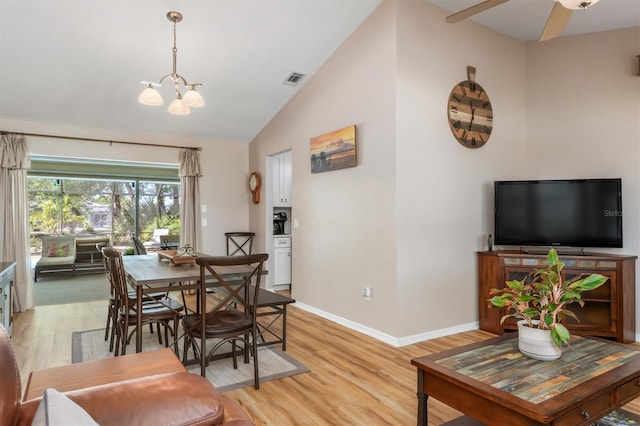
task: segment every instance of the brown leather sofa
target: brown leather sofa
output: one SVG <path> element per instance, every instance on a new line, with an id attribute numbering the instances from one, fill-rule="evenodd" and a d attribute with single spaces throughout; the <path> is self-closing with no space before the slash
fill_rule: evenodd
<path id="1" fill-rule="evenodd" d="M 80 406 L 101 426 L 112 425 L 213 425 L 246 426 L 254 424 L 243 409 L 234 401 L 219 394 L 212 384 L 200 376 L 188 373 L 184 372 L 168 373 L 121 381 L 65 392 L 66 396 Z M 21 379 L 10 337 L 0 323 L 0 425 L 18 426 L 31 424 L 40 402 L 40 398 L 23 401 L 21 397 Z"/>

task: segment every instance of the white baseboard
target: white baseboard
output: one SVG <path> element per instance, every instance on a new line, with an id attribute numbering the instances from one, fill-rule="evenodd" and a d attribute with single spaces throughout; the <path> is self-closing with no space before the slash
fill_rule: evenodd
<path id="1" fill-rule="evenodd" d="M 475 322 L 468 323 L 446 328 L 418 334 L 415 335 L 402 337 L 398 339 L 398 346 L 404 346 L 429 340 L 450 335 L 479 329 L 479 324 L 476 320 Z"/>
<path id="2" fill-rule="evenodd" d="M 291 284 L 277 285 L 274 284 L 272 288 L 272 291 L 279 291 L 290 290 L 291 288 Z"/>
<path id="3" fill-rule="evenodd" d="M 369 336 L 396 347 L 400 347 L 432 339 L 462 332 L 474 330 L 479 328 L 478 322 L 474 322 L 448 328 L 399 338 L 395 337 L 358 323 L 327 312 L 305 304 L 300 302 L 296 302 L 295 306 L 341 325 Z"/>
<path id="4" fill-rule="evenodd" d="M 480 325 L 477 321 L 452 327 L 432 331 L 398 338 L 336 315 L 324 311 L 297 301 L 295 306 L 341 325 L 369 336 L 396 347 L 400 347 L 433 339 L 467 331 L 478 330 Z M 635 334 L 635 341 L 640 343 L 640 334 Z"/>

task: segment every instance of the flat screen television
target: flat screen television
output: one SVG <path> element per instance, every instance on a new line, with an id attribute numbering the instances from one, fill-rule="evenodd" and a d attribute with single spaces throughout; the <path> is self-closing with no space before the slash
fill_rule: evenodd
<path id="1" fill-rule="evenodd" d="M 534 180 L 520 181 L 494 181 L 495 245 L 536 246 L 597 247 L 623 247 L 622 223 L 621 178 L 611 179 Z"/>

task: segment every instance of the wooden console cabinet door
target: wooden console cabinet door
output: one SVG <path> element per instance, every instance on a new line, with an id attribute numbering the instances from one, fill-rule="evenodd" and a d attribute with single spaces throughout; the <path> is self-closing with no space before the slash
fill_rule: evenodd
<path id="1" fill-rule="evenodd" d="M 500 324 L 500 320 L 504 313 L 504 310 L 495 309 L 490 307 L 490 303 L 488 301 L 491 288 L 503 288 L 506 280 L 504 274 L 505 271 L 503 259 L 495 255 L 491 255 L 492 252 L 486 253 L 478 253 L 479 283 L 479 329 L 496 334 L 502 334 L 505 328 Z"/>
<path id="2" fill-rule="evenodd" d="M 587 255 L 560 255 L 560 261 L 564 262 L 563 279 L 569 279 L 577 275 L 595 273 L 605 275 L 610 279 L 600 288 L 581 294 L 585 303 L 582 308 L 577 304 L 568 305 L 580 321 L 568 318 L 565 323 L 571 333 L 609 338 L 626 343 L 635 342 L 635 256 L 628 256 L 601 254 Z M 546 266 L 546 254 L 529 254 L 518 251 L 477 252 L 479 273 L 479 319 L 480 329 L 500 335 L 507 330 L 517 330 L 515 320 L 510 318 L 500 325 L 500 320 L 507 310 L 488 307 L 489 291 L 493 288 L 503 288 L 507 280 L 526 278 L 529 272 Z"/>

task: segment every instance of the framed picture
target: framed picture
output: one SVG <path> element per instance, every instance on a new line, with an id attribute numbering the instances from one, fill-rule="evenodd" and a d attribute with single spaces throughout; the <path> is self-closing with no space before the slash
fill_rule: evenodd
<path id="1" fill-rule="evenodd" d="M 350 167 L 355 167 L 357 163 L 356 146 L 356 126 L 352 125 L 347 127 L 318 136 L 310 138 L 310 164 L 312 173 L 318 173 Z"/>

